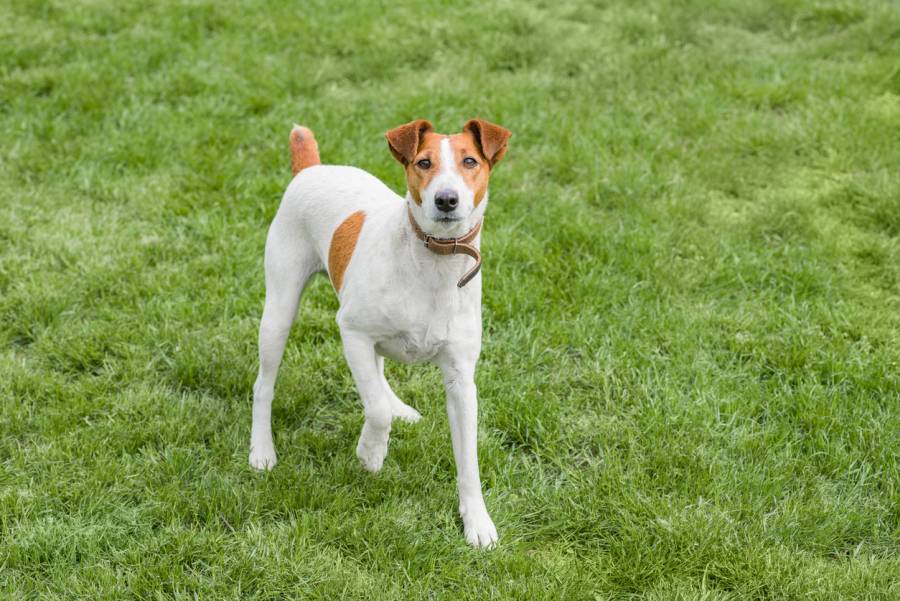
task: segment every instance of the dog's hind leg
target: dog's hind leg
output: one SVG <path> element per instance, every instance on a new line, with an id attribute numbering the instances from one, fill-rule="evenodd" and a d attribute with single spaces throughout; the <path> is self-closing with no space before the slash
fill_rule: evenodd
<path id="1" fill-rule="evenodd" d="M 365 420 L 356 450 L 357 455 L 365 468 L 372 472 L 378 472 L 381 468 L 388 451 L 388 444 L 393 414 L 390 397 L 385 386 L 382 371 L 383 364 L 376 353 L 374 341 L 365 333 L 350 329 L 339 321 L 343 345 L 346 358 L 364 406 Z"/>
<path id="2" fill-rule="evenodd" d="M 420 414 L 417 410 L 403 402 L 394 392 L 387 381 L 384 375 L 384 359 L 381 355 L 376 357 L 377 366 L 385 391 L 389 398 L 393 418 L 397 418 L 410 423 L 418 422 L 421 418 Z"/>
<path id="3" fill-rule="evenodd" d="M 252 422 L 249 461 L 253 468 L 261 470 L 271 469 L 277 461 L 271 430 L 271 409 L 274 392 L 274 385 L 289 333 L 295 318 L 300 297 L 304 287 L 311 275 L 323 268 L 319 257 L 307 242 L 299 238 L 276 217 L 270 230 L 266 246 L 265 261 L 266 283 L 266 300 L 259 331 L 259 371 L 253 390 Z"/>

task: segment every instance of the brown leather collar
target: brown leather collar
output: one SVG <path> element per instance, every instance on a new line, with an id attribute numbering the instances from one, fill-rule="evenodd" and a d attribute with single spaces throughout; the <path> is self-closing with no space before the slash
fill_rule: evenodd
<path id="1" fill-rule="evenodd" d="M 423 241 L 426 248 L 439 255 L 448 255 L 461 253 L 470 256 L 475 259 L 475 265 L 461 277 L 457 284 L 460 289 L 472 280 L 480 270 L 482 259 L 479 250 L 471 244 L 480 232 L 481 221 L 463 236 L 456 238 L 436 238 L 424 233 L 416 222 L 410 209 L 408 207 L 408 217 L 414 233 L 419 240 Z"/>

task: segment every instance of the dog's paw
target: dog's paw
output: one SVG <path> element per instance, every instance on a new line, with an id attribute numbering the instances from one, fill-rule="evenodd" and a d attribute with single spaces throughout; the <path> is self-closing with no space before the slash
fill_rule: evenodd
<path id="1" fill-rule="evenodd" d="M 252 445 L 249 457 L 249 463 L 255 470 L 266 471 L 270 470 L 277 464 L 277 458 L 274 446 L 270 445 Z"/>
<path id="2" fill-rule="evenodd" d="M 410 423 L 415 423 L 419 421 L 422 416 L 417 410 L 397 399 L 391 402 L 392 417 Z"/>
<path id="3" fill-rule="evenodd" d="M 467 542 L 474 547 L 479 548 L 492 548 L 496 546 L 499 538 L 495 527 L 482 503 L 482 507 L 472 510 L 461 506 L 460 511 L 464 527 L 464 534 Z"/>
<path id="4" fill-rule="evenodd" d="M 357 456 L 366 470 L 373 473 L 377 473 L 381 469 L 388 450 L 388 436 L 380 437 L 366 436 L 365 430 L 359 440 L 356 451 Z"/>

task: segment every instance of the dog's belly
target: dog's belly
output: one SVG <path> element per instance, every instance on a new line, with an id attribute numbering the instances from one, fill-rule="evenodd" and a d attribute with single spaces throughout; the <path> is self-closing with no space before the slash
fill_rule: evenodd
<path id="1" fill-rule="evenodd" d="M 406 363 L 413 363 L 431 360 L 441 350 L 442 342 L 435 339 L 430 339 L 426 336 L 420 337 L 407 334 L 401 334 L 375 342 L 376 353 L 394 360 Z"/>

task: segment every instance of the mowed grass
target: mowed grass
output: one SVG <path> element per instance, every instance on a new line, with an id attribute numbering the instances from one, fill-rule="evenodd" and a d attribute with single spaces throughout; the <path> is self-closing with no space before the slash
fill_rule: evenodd
<path id="1" fill-rule="evenodd" d="M 900 9 L 894 1 L 469 2 L 140 3 L 7 0 L 0 5 L 0 589 L 6 598 L 618 599 L 897 599 L 900 591 Z M 480 453 L 487 502 L 502 537 L 495 551 L 473 551 L 462 540 L 443 392 L 436 367 L 389 364 L 388 377 L 398 394 L 424 413 L 421 424 L 396 426 L 382 474 L 364 473 L 353 454 L 363 414 L 339 344 L 334 293 L 323 277 L 305 295 L 276 388 L 274 427 L 280 463 L 271 474 L 252 473 L 247 461 L 256 331 L 264 297 L 262 261 L 265 233 L 290 176 L 287 136 L 294 121 L 315 129 L 325 162 L 360 165 L 403 192 L 403 176 L 381 137 L 388 128 L 424 116 L 449 133 L 474 115 L 498 122 L 514 132 L 509 153 L 494 175 L 484 238 L 484 350 L 477 377 L 481 402 Z"/>

